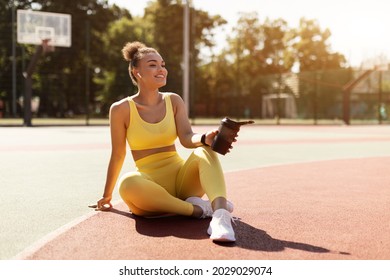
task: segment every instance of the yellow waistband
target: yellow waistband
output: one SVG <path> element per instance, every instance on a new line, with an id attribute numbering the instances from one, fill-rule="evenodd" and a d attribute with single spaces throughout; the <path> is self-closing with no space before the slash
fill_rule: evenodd
<path id="1" fill-rule="evenodd" d="M 176 151 L 172 151 L 168 152 L 162 152 L 150 155 L 140 159 L 134 162 L 139 169 L 148 164 L 164 160 L 170 158 L 170 157 L 179 156 Z"/>

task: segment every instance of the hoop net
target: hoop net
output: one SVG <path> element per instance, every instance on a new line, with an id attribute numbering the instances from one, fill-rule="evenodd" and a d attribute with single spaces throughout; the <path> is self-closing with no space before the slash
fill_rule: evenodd
<path id="1" fill-rule="evenodd" d="M 44 53 L 53 52 L 54 52 L 55 48 L 51 43 L 51 39 L 43 39 L 42 41 L 42 45 L 43 51 Z"/>

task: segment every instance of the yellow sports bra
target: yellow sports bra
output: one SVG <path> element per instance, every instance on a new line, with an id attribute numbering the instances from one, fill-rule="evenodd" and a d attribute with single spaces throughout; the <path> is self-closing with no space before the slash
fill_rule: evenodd
<path id="1" fill-rule="evenodd" d="M 149 123 L 143 120 L 139 114 L 135 103 L 132 98 L 128 97 L 128 100 L 130 108 L 130 123 L 126 133 L 127 141 L 131 150 L 140 150 L 164 147 L 174 144 L 177 137 L 176 127 L 172 105 L 169 93 L 164 93 L 163 97 L 166 107 L 165 117 L 159 123 Z"/>

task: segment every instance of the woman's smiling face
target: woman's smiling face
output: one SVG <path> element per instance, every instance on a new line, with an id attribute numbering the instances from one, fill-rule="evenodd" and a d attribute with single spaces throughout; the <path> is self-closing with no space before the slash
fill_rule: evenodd
<path id="1" fill-rule="evenodd" d="M 139 66 L 134 69 L 135 73 L 134 73 L 138 81 L 138 85 L 144 83 L 150 85 L 148 86 L 154 85 L 158 88 L 165 86 L 168 73 L 167 69 L 165 67 L 165 63 L 161 56 L 157 53 L 149 53 L 144 56 L 139 62 Z"/>

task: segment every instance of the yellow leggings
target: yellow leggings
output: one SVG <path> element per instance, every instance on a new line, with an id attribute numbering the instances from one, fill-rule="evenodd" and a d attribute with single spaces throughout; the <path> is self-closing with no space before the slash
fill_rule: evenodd
<path id="1" fill-rule="evenodd" d="M 165 152 L 152 155 L 136 161 L 137 171 L 124 174 L 119 181 L 119 191 L 122 198 L 129 208 L 132 213 L 141 216 L 152 216 L 167 213 L 189 216 L 193 213 L 193 205 L 183 200 L 192 196 L 202 197 L 205 193 L 211 202 L 218 197 L 226 197 L 226 187 L 222 169 L 217 154 L 208 147 L 197 147 L 185 162 L 176 152 Z"/>

